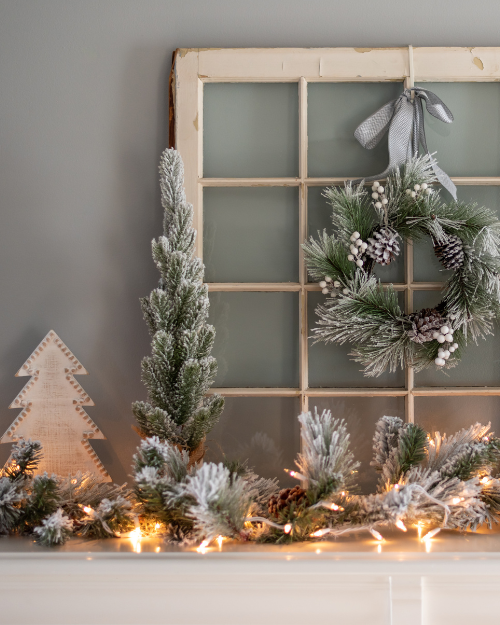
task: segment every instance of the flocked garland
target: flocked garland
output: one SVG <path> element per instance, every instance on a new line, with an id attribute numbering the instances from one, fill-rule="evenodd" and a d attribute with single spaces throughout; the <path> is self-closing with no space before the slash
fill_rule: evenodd
<path id="1" fill-rule="evenodd" d="M 500 314 L 500 223 L 492 210 L 469 203 L 454 201 L 447 204 L 441 200 L 432 166 L 433 160 L 429 155 L 409 160 L 401 171 L 397 170 L 388 177 L 385 187 L 376 181 L 369 190 L 363 185 L 346 184 L 345 189 L 331 188 L 324 193 L 332 206 L 333 234 L 322 233 L 303 245 L 309 275 L 320 283 L 324 294 L 328 294 L 327 302 L 317 307 L 319 320 L 314 332 L 318 341 L 353 344 L 353 359 L 362 365 L 366 376 L 378 376 L 387 369 L 394 372 L 398 367 L 413 366 L 417 371 L 435 364 L 439 368 L 449 368 L 457 364 L 469 339 L 476 340 L 492 333 L 494 321 Z M 393 285 L 383 285 L 373 272 L 376 265 L 386 266 L 397 258 L 406 241 L 413 241 L 430 236 L 436 254 L 445 269 L 453 270 L 445 285 L 441 302 L 434 308 L 406 314 L 401 309 Z"/>

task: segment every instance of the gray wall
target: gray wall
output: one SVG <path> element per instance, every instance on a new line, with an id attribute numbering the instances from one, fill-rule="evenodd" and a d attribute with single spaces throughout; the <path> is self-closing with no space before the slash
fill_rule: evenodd
<path id="1" fill-rule="evenodd" d="M 424 0 L 417 3 L 403 0 L 213 0 L 0 0 L 0 258 L 0 431 L 4 431 L 17 414 L 6 408 L 27 379 L 15 379 L 14 373 L 49 329 L 55 329 L 91 373 L 80 380 L 97 405 L 88 411 L 109 438 L 93 444 L 116 481 L 125 480 L 138 439 L 131 429 L 130 402 L 146 397 L 140 378 L 140 359 L 149 351 L 149 338 L 139 310 L 138 298 L 153 287 L 158 279 L 150 255 L 150 240 L 162 231 L 156 168 L 161 150 L 167 145 L 167 83 L 172 51 L 177 47 L 367 46 L 422 45 L 499 46 L 500 3 L 496 0 Z M 8 456 L 8 445 L 0 446 L 0 463 Z"/>

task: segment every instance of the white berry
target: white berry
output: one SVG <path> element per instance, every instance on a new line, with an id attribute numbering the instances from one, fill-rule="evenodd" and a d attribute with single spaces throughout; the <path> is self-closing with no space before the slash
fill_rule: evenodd
<path id="1" fill-rule="evenodd" d="M 373 186 L 376 188 L 378 188 L 380 185 L 379 181 L 374 181 Z"/>
<path id="2" fill-rule="evenodd" d="M 435 331 L 437 332 L 434 332 L 432 336 L 434 338 L 432 339 L 437 339 L 440 334 L 438 333 L 440 332 Z"/>
<path id="3" fill-rule="evenodd" d="M 429 195 L 432 193 L 432 189 L 431 188 L 427 188 L 425 191 L 426 194 Z"/>
<path id="4" fill-rule="evenodd" d="M 381 202 L 377 202 L 376 201 L 375 206 L 377 209 L 381 209 L 382 208 L 382 204 Z"/>
<path id="5" fill-rule="evenodd" d="M 332 282 L 332 278 L 329 276 L 325 276 L 325 281 L 328 282 Z"/>
<path id="6" fill-rule="evenodd" d="M 353 240 L 358 240 L 356 239 L 360 238 L 360 233 L 356 231 L 355 231 L 352 236 Z"/>
<path id="7" fill-rule="evenodd" d="M 353 245 L 350 246 L 350 250 L 353 254 L 357 254 L 357 248 Z"/>
<path id="8" fill-rule="evenodd" d="M 358 267 L 362 267 L 363 265 L 363 261 L 360 259 L 359 258 L 356 262 L 356 264 Z"/>
<path id="9" fill-rule="evenodd" d="M 458 344 L 457 343 L 453 343 L 453 345 L 452 345 L 454 349 L 457 349 L 458 348 Z"/>
<path id="10" fill-rule="evenodd" d="M 380 194 L 384 193 L 384 188 L 383 186 L 379 186 L 377 190 Z"/>
<path id="11" fill-rule="evenodd" d="M 445 340 L 450 343 L 452 343 L 453 339 L 453 335 L 449 333 L 445 336 Z"/>
<path id="12" fill-rule="evenodd" d="M 363 243 L 362 239 L 358 239 L 355 244 L 356 244 L 356 246 L 360 247 L 364 244 Z"/>
<path id="13" fill-rule="evenodd" d="M 372 198 L 376 200 L 379 198 L 379 194 L 377 192 L 373 192 L 372 194 Z"/>
<path id="14" fill-rule="evenodd" d="M 348 255 L 348 260 L 351 261 L 355 260 L 354 259 L 354 256 L 351 254 Z"/>
<path id="15" fill-rule="evenodd" d="M 435 364 L 439 366 L 444 366 L 446 361 L 442 358 L 439 357 L 434 360 Z"/>
<path id="16" fill-rule="evenodd" d="M 443 353 L 443 358 L 447 360 L 450 356 L 450 352 L 449 350 L 445 350 Z"/>
<path id="17" fill-rule="evenodd" d="M 428 187 L 427 183 L 422 183 L 421 188 L 423 190 L 427 189 Z"/>
<path id="18" fill-rule="evenodd" d="M 448 351 L 451 353 L 453 353 L 455 351 L 455 347 L 453 347 L 453 345 L 449 347 Z"/>
<path id="19" fill-rule="evenodd" d="M 364 241 L 361 247 L 364 250 L 366 250 L 368 246 L 369 245 L 365 242 Z"/>
<path id="20" fill-rule="evenodd" d="M 444 335 L 445 335 L 449 333 L 449 329 L 448 326 L 443 326 L 440 328 L 440 332 Z"/>
<path id="21" fill-rule="evenodd" d="M 334 283 L 333 283 L 335 288 L 339 288 L 340 286 L 340 282 L 338 281 L 334 281 Z"/>
<path id="22" fill-rule="evenodd" d="M 445 341 L 445 336 L 443 335 L 438 335 L 437 339 L 436 340 L 440 343 L 444 343 Z"/>
<path id="23" fill-rule="evenodd" d="M 344 290 L 343 288 L 343 292 L 345 295 L 349 294 L 349 289 L 345 288 Z"/>
<path id="24" fill-rule="evenodd" d="M 454 314 L 450 314 L 449 317 L 451 320 L 455 320 L 457 317 L 458 316 Z"/>
<path id="25" fill-rule="evenodd" d="M 384 205 L 388 204 L 388 200 L 387 198 L 383 198 L 382 200 L 382 204 Z"/>
<path id="26" fill-rule="evenodd" d="M 411 195 L 411 193 L 412 193 L 410 189 L 407 189 L 406 192 L 407 195 Z"/>
<path id="27" fill-rule="evenodd" d="M 321 288 L 325 288 L 327 286 L 326 281 L 321 281 L 320 280 L 319 285 Z"/>
<path id="28" fill-rule="evenodd" d="M 420 186 L 419 184 L 415 184 L 414 186 L 414 190 L 417 191 L 419 191 L 421 187 Z"/>
<path id="29" fill-rule="evenodd" d="M 322 291 L 323 294 L 327 294 L 328 293 L 328 289 L 327 288 L 323 288 Z"/>
<path id="30" fill-rule="evenodd" d="M 411 191 L 411 195 L 414 199 L 416 197 L 416 193 L 415 191 Z"/>

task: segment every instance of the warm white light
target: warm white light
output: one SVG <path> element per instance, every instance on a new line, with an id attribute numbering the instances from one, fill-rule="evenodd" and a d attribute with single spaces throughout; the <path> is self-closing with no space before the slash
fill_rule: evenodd
<path id="1" fill-rule="evenodd" d="M 394 484 L 394 488 L 395 490 L 399 490 L 399 484 Z"/>
<path id="2" fill-rule="evenodd" d="M 426 534 L 424 536 L 422 539 L 422 541 L 429 541 L 441 531 L 441 528 L 436 528 L 430 531 Z"/>
<path id="3" fill-rule="evenodd" d="M 86 514 L 90 514 L 93 510 L 92 508 L 88 506 L 84 506 L 83 509 Z"/>
<path id="4" fill-rule="evenodd" d="M 452 503 L 455 505 L 459 504 L 461 500 L 460 497 L 456 497 L 452 499 Z"/>
<path id="5" fill-rule="evenodd" d="M 489 478 L 485 476 L 486 477 L 483 477 L 480 481 L 481 484 L 485 484 L 485 485 L 489 483 Z"/>
<path id="6" fill-rule="evenodd" d="M 290 475 L 292 477 L 299 480 L 306 480 L 306 477 L 298 472 L 293 470 L 284 469 L 284 471 Z"/>
<path id="7" fill-rule="evenodd" d="M 155 549 L 155 552 L 158 553 L 160 552 L 160 548 L 158 545 Z"/>
<path id="8" fill-rule="evenodd" d="M 289 522 L 287 525 L 286 523 L 283 529 L 283 530 L 285 534 L 289 534 L 290 533 L 292 529 L 292 526 Z"/>
<path id="9" fill-rule="evenodd" d="M 155 526 L 155 528 L 156 530 L 160 528 L 161 527 L 160 523 L 156 523 Z"/>
<path id="10" fill-rule="evenodd" d="M 221 549 L 221 548 L 224 538 L 223 536 L 219 535 L 216 540 L 218 544 L 219 549 Z"/>
<path id="11" fill-rule="evenodd" d="M 321 537 L 329 533 L 331 531 L 327 528 L 322 528 L 324 529 L 320 529 L 310 534 L 311 537 Z"/>
<path id="12" fill-rule="evenodd" d="M 383 541 L 384 539 L 382 535 L 376 530 L 372 528 L 369 530 L 372 536 L 378 541 Z"/>
<path id="13" fill-rule="evenodd" d="M 316 554 L 320 554 L 321 553 L 321 549 L 316 549 Z"/>
<path id="14" fill-rule="evenodd" d="M 209 544 L 209 541 L 207 540 L 203 540 L 200 544 L 198 548 L 197 547 L 197 552 L 201 553 L 205 553 L 207 548 Z"/>
<path id="15" fill-rule="evenodd" d="M 422 523 L 418 521 L 417 528 L 419 540 L 421 538 L 422 532 Z"/>
<path id="16" fill-rule="evenodd" d="M 341 496 L 345 497 L 346 494 L 345 491 L 342 491 L 341 494 Z"/>
<path id="17" fill-rule="evenodd" d="M 396 523 L 395 525 L 402 531 L 405 532 L 407 531 L 407 529 L 405 525 L 401 519 L 399 519 Z"/>
<path id="18" fill-rule="evenodd" d="M 380 553 L 382 552 L 382 545 L 379 543 L 377 546 L 377 552 Z"/>

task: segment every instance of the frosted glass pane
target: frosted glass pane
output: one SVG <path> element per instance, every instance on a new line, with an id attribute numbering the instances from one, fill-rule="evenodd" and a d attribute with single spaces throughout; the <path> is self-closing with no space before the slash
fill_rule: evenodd
<path id="1" fill-rule="evenodd" d="M 336 344 L 314 343 L 310 338 L 309 345 L 309 386 L 313 388 L 320 387 L 327 388 L 372 387 L 376 388 L 393 387 L 404 387 L 405 379 L 404 373 L 401 369 L 393 373 L 385 372 L 381 376 L 374 378 L 364 376 L 361 366 L 350 358 L 349 354 L 352 350 L 352 345 L 348 344 L 340 345 Z M 312 328 L 316 327 L 317 316 L 315 310 L 317 305 L 325 301 L 326 296 L 319 292 L 308 292 L 308 312 L 309 336 L 313 336 Z"/>
<path id="2" fill-rule="evenodd" d="M 204 108 L 203 131 L 204 155 L 204 177 L 265 177 L 298 176 L 298 83 L 213 83 L 204 85 Z"/>
<path id="3" fill-rule="evenodd" d="M 298 293 L 282 292 L 215 292 L 210 294 L 210 311 L 209 322 L 215 326 L 216 336 L 213 353 L 218 362 L 218 371 L 215 386 L 226 387 L 298 387 L 298 358 L 299 314 Z"/>
<path id="4" fill-rule="evenodd" d="M 424 106 L 425 126 L 428 148 L 431 153 L 437 152 L 436 157 L 441 167 L 451 176 L 498 176 L 500 172 L 500 152 L 498 148 L 500 141 L 500 85 L 496 83 L 424 83 L 419 86 L 432 91 L 443 100 L 453 114 L 455 121 L 451 124 L 443 123 L 427 113 Z"/>
<path id="5" fill-rule="evenodd" d="M 308 150 L 309 176 L 318 177 L 352 176 L 357 177 L 375 175 L 383 171 L 388 166 L 387 136 L 372 150 L 365 150 L 354 137 L 354 131 L 358 125 L 387 102 L 398 97 L 403 91 L 403 83 L 313 83 L 308 85 L 308 131 L 309 139 Z"/>
<path id="6" fill-rule="evenodd" d="M 490 336 L 485 340 L 479 340 L 478 344 L 470 341 L 459 364 L 452 369 L 447 370 L 431 368 L 415 374 L 415 386 L 428 386 L 432 387 L 441 386 L 500 386 L 500 328 L 496 325 L 494 336 Z M 423 308 L 436 306 L 441 300 L 440 292 L 419 291 L 414 293 L 414 309 L 419 310 Z"/>
<path id="7" fill-rule="evenodd" d="M 208 461 L 221 462 L 225 457 L 229 460 L 248 461 L 248 465 L 259 475 L 266 478 L 278 478 L 282 487 L 298 485 L 297 481 L 285 474 L 284 469 L 294 467 L 294 461 L 300 449 L 300 426 L 297 418 L 300 412 L 300 402 L 298 398 L 269 398 L 265 397 L 233 398 L 228 397 L 220 421 L 210 433 L 207 440 L 208 451 L 206 457 Z"/>
<path id="8" fill-rule="evenodd" d="M 433 247 L 429 238 L 414 242 L 414 281 L 446 281 L 452 272 L 444 269 L 434 254 Z M 457 186 L 457 196 L 459 201 L 468 202 L 474 202 L 481 206 L 487 207 L 495 211 L 500 217 L 500 187 L 494 186 Z M 444 202 L 452 202 L 451 196 L 445 191 L 441 189 L 441 197 Z"/>
<path id="9" fill-rule="evenodd" d="M 204 241 L 204 260 L 206 268 L 205 279 L 208 282 L 297 282 L 299 265 L 298 227 L 299 222 L 298 205 L 298 188 L 273 187 L 271 188 L 205 188 L 204 193 Z"/>
<path id="10" fill-rule="evenodd" d="M 373 457 L 372 445 L 376 422 L 383 416 L 396 416 L 404 419 L 404 397 L 382 397 L 370 398 L 364 397 L 346 398 L 341 397 L 325 398 L 310 398 L 309 405 L 312 411 L 316 405 L 319 410 L 330 409 L 334 417 L 344 419 L 347 423 L 347 428 L 350 434 L 351 447 L 356 459 L 361 462 L 357 481 L 362 493 L 367 494 L 375 491 L 378 478 L 378 473 L 369 465 Z"/>
<path id="11" fill-rule="evenodd" d="M 491 422 L 492 430 L 498 435 L 500 431 L 500 397 L 460 396 L 462 397 L 445 396 L 441 397 L 415 397 L 415 421 L 431 434 L 437 431 L 450 435 L 461 429 L 479 422 L 485 425 Z"/>

